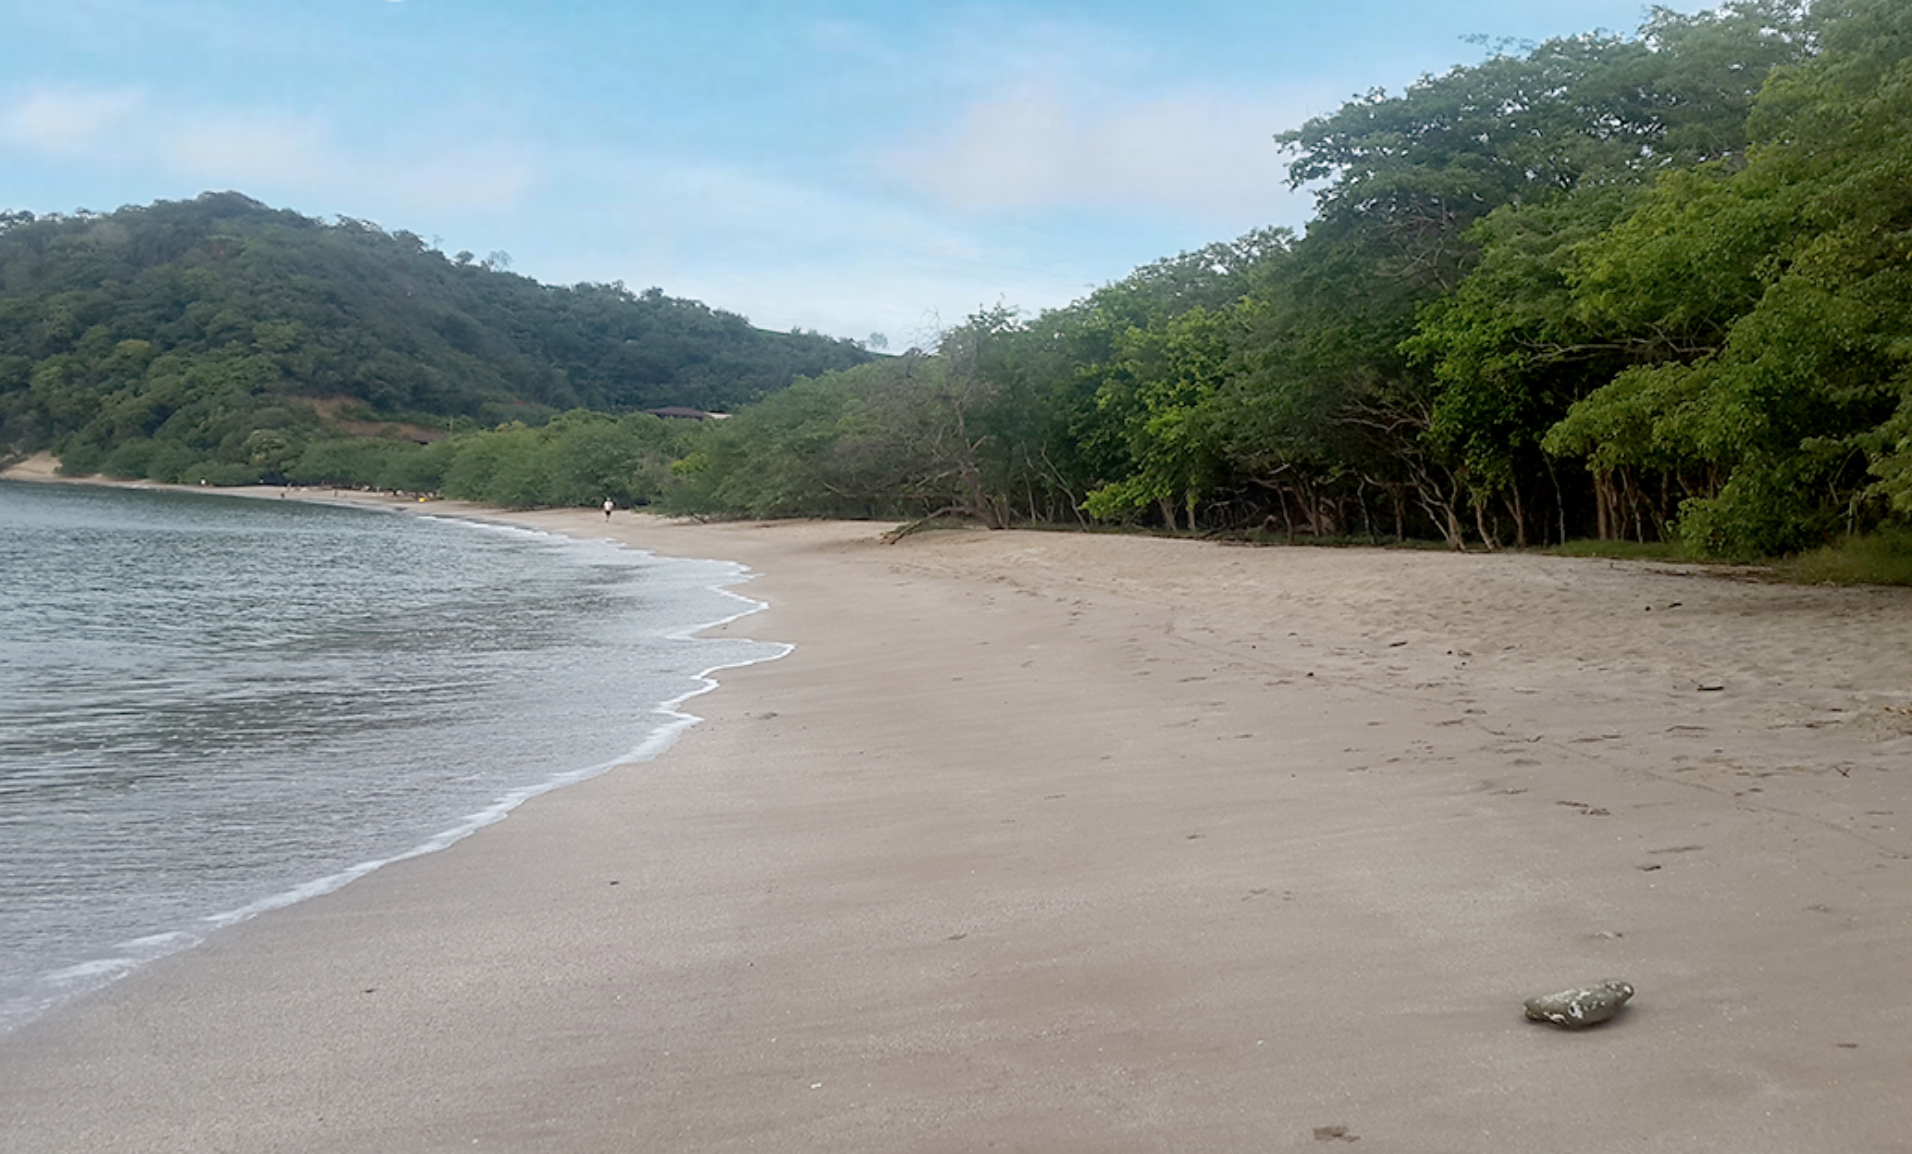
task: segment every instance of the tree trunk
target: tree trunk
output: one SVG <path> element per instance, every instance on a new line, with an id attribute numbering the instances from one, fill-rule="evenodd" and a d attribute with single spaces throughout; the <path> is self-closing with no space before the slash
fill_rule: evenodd
<path id="1" fill-rule="evenodd" d="M 1594 482 L 1598 539 L 1603 541 L 1612 540 L 1611 493 L 1611 471 L 1603 471 L 1595 475 Z"/>
<path id="2" fill-rule="evenodd" d="M 1526 515 L 1517 479 L 1512 485 L 1510 495 L 1508 499 L 1509 509 L 1515 525 L 1515 547 L 1525 549 L 1529 544 Z"/>
<path id="3" fill-rule="evenodd" d="M 1489 530 L 1486 521 L 1486 502 L 1477 502 L 1473 504 L 1477 530 L 1486 548 L 1490 551 L 1498 551 L 1500 545 L 1497 532 Z"/>
<path id="4" fill-rule="evenodd" d="M 1558 524 L 1559 544 L 1565 545 L 1567 538 L 1567 526 L 1564 496 L 1560 486 L 1558 476 L 1551 457 L 1547 457 L 1546 462 L 1549 475 L 1555 495 Z"/>

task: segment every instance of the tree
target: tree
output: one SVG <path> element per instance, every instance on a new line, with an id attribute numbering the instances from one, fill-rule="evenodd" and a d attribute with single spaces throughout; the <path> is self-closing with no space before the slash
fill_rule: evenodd
<path id="1" fill-rule="evenodd" d="M 1717 338 L 1722 315 L 1712 296 L 1663 285 L 1656 299 L 1693 302 L 1700 313 L 1682 319 L 1654 309 L 1637 278 L 1617 292 L 1600 289 L 1616 272 L 1582 260 L 1584 248 L 1636 208 L 1647 185 L 1738 168 L 1745 161 L 1748 110 L 1766 75 L 1814 50 L 1816 21 L 1801 4 L 1742 3 L 1690 17 L 1658 10 L 1635 41 L 1583 37 L 1555 43 L 1513 69 L 1499 66 L 1498 106 L 1478 96 L 1456 101 L 1455 130 L 1465 135 L 1491 106 L 1526 115 L 1527 143 L 1510 152 L 1530 187 L 1504 186 L 1507 198 L 1460 238 L 1479 253 L 1455 288 L 1426 302 L 1405 351 L 1436 374 L 1421 442 L 1454 473 L 1483 538 L 1494 539 L 1485 517 L 1490 505 L 1502 505 L 1519 544 L 1536 531 L 1568 535 L 1570 493 L 1540 448 L 1545 431 L 1573 404 L 1633 365 L 1676 357 L 1678 347 Z M 1621 518 L 1612 501 L 1623 491 L 1634 504 L 1648 496 L 1622 473 L 1595 477 L 1595 521 L 1603 535 Z M 1647 259 L 1643 249 L 1618 246 L 1610 260 Z M 1474 138 L 1483 145 L 1506 135 L 1482 129 Z M 1656 506 L 1650 519 L 1661 525 L 1671 512 Z M 1536 167 L 1534 146 L 1554 161 Z M 1568 77 L 1557 89 L 1544 87 L 1550 76 Z"/>
<path id="2" fill-rule="evenodd" d="M 1636 211 L 1587 248 L 1580 294 L 1594 314 L 1659 333 L 1665 359 L 1629 370 L 1578 404 L 1549 436 L 1548 446 L 1604 466 L 1662 467 L 1675 460 L 1707 471 L 1711 483 L 1679 504 L 1678 533 L 1696 549 L 1721 554 L 1771 553 L 1811 545 L 1837 528 L 1857 529 L 1877 515 L 1876 498 L 1894 499 L 1912 354 L 1902 335 L 1912 326 L 1912 285 L 1903 238 L 1912 226 L 1912 12 L 1886 0 L 1848 0 L 1821 6 L 1823 53 L 1774 73 L 1750 121 L 1755 142 L 1743 166 L 1719 166 L 1660 181 Z"/>
<path id="3" fill-rule="evenodd" d="M 1215 488 L 1221 466 L 1212 432 L 1204 425 L 1203 414 L 1229 376 L 1231 351 L 1228 310 L 1216 314 L 1198 305 L 1183 314 L 1123 333 L 1118 343 L 1122 382 L 1110 381 L 1097 396 L 1098 404 L 1122 431 L 1133 472 L 1122 480 L 1101 486 L 1089 494 L 1084 507 L 1095 517 L 1110 519 L 1153 505 L 1171 531 L 1177 528 L 1177 507 L 1184 509 L 1191 530 L 1198 522 L 1199 505 Z"/>

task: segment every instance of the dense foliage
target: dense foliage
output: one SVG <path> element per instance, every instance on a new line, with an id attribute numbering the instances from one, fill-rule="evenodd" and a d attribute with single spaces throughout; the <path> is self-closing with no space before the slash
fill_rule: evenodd
<path id="1" fill-rule="evenodd" d="M 467 252 L 448 257 L 412 234 L 345 218 L 329 224 L 227 193 L 113 212 L 36 218 L 24 212 L 0 213 L 0 447 L 56 449 L 69 471 L 230 482 L 344 471 L 345 461 L 410 455 L 388 444 L 347 448 L 332 441 L 369 435 L 421 439 L 512 420 L 540 423 L 559 411 L 581 407 L 616 413 L 659 407 L 722 410 L 769 395 L 795 379 L 863 363 L 869 355 L 845 341 L 753 329 L 744 319 L 651 290 L 637 295 L 616 284 L 551 288 L 507 271 L 504 253 L 478 262 Z"/>
<path id="2" fill-rule="evenodd" d="M 992 523 L 1080 514 L 1195 528 L 1261 527 L 1295 535 L 1440 535 L 1453 544 L 1523 544 L 1581 536 L 1667 540 L 1715 554 L 1779 553 L 1912 516 L 1912 5 L 1900 0 L 1743 0 L 1697 16 L 1656 10 L 1636 36 L 1570 36 L 1423 79 L 1396 96 L 1374 91 L 1277 139 L 1292 152 L 1291 180 L 1321 188 L 1306 235 L 1263 232 L 1153 265 L 1068 307 L 1027 318 L 991 312 L 949 335 L 934 365 L 832 377 L 741 418 L 695 460 L 682 506 L 724 512 L 964 511 Z M 767 459 L 786 463 L 746 485 L 738 474 Z"/>

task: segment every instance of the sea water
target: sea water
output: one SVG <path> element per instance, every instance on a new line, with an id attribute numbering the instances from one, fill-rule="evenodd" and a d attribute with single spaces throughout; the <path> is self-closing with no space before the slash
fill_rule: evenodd
<path id="1" fill-rule="evenodd" d="M 690 633 L 756 606 L 725 588 L 745 578 L 735 564 L 662 559 L 615 545 L 425 515 L 210 494 L 0 481 L 0 1032 L 252 914 L 335 888 L 382 864 L 447 845 L 537 793 L 652 754 L 693 719 L 676 709 L 720 668 L 776 657 L 783 647 L 741 640 L 693 640 Z"/>

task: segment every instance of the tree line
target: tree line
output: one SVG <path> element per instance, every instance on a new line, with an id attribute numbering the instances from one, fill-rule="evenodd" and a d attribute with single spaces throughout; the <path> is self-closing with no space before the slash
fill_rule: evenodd
<path id="1" fill-rule="evenodd" d="M 1293 186 L 1317 188 L 1317 212 L 1301 236 L 1273 228 L 1157 262 L 1066 307 L 1028 316 L 1000 307 L 975 314 L 933 349 L 820 376 L 762 401 L 706 433 L 676 465 L 668 501 L 678 510 L 741 515 L 962 514 L 984 522 L 1120 520 L 1183 529 L 1265 529 L 1296 536 L 1433 536 L 1460 547 L 1527 545 L 1584 537 L 1668 540 L 1711 555 L 1777 554 L 1905 518 L 1912 500 L 1912 7 L 1899 0 L 1744 0 L 1692 16 L 1657 9 L 1634 35 L 1587 33 L 1498 51 L 1392 95 L 1376 90 L 1280 136 Z"/>

